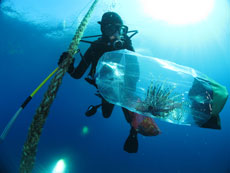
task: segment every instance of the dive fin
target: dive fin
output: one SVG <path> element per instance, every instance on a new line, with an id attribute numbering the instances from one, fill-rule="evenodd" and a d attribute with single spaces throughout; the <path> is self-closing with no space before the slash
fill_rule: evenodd
<path id="1" fill-rule="evenodd" d="M 129 153 L 137 153 L 138 149 L 138 144 L 137 133 L 135 129 L 133 127 L 130 132 L 130 134 L 127 139 L 124 145 L 124 150 Z"/>
<path id="2" fill-rule="evenodd" d="M 85 113 L 85 115 L 89 117 L 93 115 L 97 112 L 97 109 L 102 105 L 100 104 L 95 106 L 91 105 L 90 105 Z"/>

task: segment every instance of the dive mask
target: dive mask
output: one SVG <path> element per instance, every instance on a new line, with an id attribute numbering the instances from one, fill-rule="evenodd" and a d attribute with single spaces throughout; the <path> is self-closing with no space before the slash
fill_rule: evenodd
<path id="1" fill-rule="evenodd" d="M 115 40 L 114 38 L 111 42 L 107 43 L 110 45 L 115 49 L 122 49 L 124 47 L 125 41 L 125 36 L 127 35 L 128 31 L 128 27 L 124 25 L 116 24 L 108 24 L 104 26 L 103 27 L 103 34 L 109 37 L 111 36 L 115 36 Z M 118 36 L 120 37 L 117 37 L 116 36 Z"/>
<path id="2" fill-rule="evenodd" d="M 103 26 L 102 27 L 103 34 L 105 34 L 107 36 L 111 36 L 117 32 L 118 32 L 118 34 L 122 36 L 126 35 L 128 31 L 128 27 L 124 25 L 116 24 L 107 24 Z"/>

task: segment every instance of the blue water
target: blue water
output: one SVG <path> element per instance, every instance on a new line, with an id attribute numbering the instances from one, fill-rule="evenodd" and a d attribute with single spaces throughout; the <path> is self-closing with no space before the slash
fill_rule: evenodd
<path id="1" fill-rule="evenodd" d="M 230 116 L 229 98 L 220 116 L 222 126 L 222 130 L 214 130 L 175 125 L 157 120 L 156 121 L 162 132 L 158 137 L 144 137 L 139 134 L 139 151 L 135 154 L 129 154 L 123 151 L 123 145 L 129 133 L 130 126 L 126 121 L 120 107 L 115 107 L 112 116 L 108 119 L 103 118 L 100 110 L 92 117 L 86 117 L 84 114 L 89 105 L 101 103 L 99 99 L 94 95 L 95 89 L 82 79 L 74 80 L 67 73 L 52 106 L 39 143 L 34 173 L 50 173 L 59 159 L 65 159 L 68 173 L 124 173 L 128 172 L 137 173 L 195 173 L 230 173 Z M 66 50 L 73 36 L 73 32 L 77 27 L 77 23 L 71 23 L 69 30 L 56 21 L 57 25 L 46 26 L 22 19 L 20 15 L 15 17 L 0 11 L 0 77 L 1 81 L 0 100 L 0 131 L 2 131 L 9 120 L 14 114 L 28 95 L 34 90 L 45 77 L 57 67 L 57 62 L 62 52 Z M 147 18 L 136 22 L 125 20 L 131 29 L 139 29 L 139 34 L 132 39 L 135 49 L 144 54 L 168 60 L 197 69 L 226 87 L 230 92 L 230 38 L 229 1 L 223 0 L 216 4 L 216 8 L 207 20 L 195 25 L 177 26 L 171 26 L 163 22 L 151 21 Z M 18 172 L 23 144 L 26 139 L 29 127 L 36 109 L 39 105 L 48 86 L 49 81 L 35 96 L 19 116 L 4 143 L 0 144 L 0 173 L 14 173 Z M 96 23 L 104 12 L 97 7 L 85 35 L 99 34 L 99 27 Z M 82 129 L 85 125 L 90 129 L 87 135 L 82 135 Z M 81 44 L 82 53 L 88 48 L 89 44 Z M 224 1 L 228 5 L 226 9 L 220 9 Z M 124 16 L 135 12 L 127 11 L 120 14 Z M 82 3 L 81 9 L 88 3 Z M 62 35 L 54 35 L 55 31 Z"/>

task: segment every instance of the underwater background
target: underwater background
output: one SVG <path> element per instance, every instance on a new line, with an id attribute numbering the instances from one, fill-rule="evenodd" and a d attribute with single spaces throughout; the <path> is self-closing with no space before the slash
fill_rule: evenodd
<path id="1" fill-rule="evenodd" d="M 230 108 L 228 99 L 224 108 L 220 114 L 222 130 L 215 130 L 171 124 L 155 119 L 162 133 L 155 137 L 145 137 L 139 134 L 139 149 L 137 154 L 130 154 L 123 151 L 124 142 L 129 134 L 130 126 L 126 121 L 120 107 L 116 106 L 111 117 L 107 119 L 103 118 L 100 109 L 93 117 L 85 117 L 85 112 L 89 105 L 100 103 L 100 99 L 94 95 L 97 90 L 83 79 L 75 80 L 66 73 L 56 98 L 53 103 L 42 133 L 38 148 L 34 171 L 34 173 L 51 173 L 58 160 L 63 159 L 66 165 L 66 173 L 124 173 L 128 172 L 137 173 L 143 172 L 153 173 L 230 173 Z M 21 105 L 25 98 L 29 96 L 38 85 L 57 67 L 57 63 L 62 52 L 66 51 L 79 24 L 89 8 L 93 1 L 88 0 L 48 1 L 43 0 L 39 1 L 19 0 L 12 1 L 2 0 L 0 14 L 0 95 L 0 131 L 2 132 L 10 119 Z M 138 29 L 139 33 L 132 38 L 133 46 L 138 53 L 171 61 L 181 65 L 188 66 L 200 71 L 224 86 L 230 91 L 230 0 L 213 0 L 213 8 L 209 15 L 203 20 L 189 24 L 174 24 L 148 16 L 142 6 L 144 1 L 133 1 L 99 0 L 84 34 L 86 36 L 100 34 L 100 27 L 97 23 L 105 11 L 113 11 L 118 12 L 130 30 Z M 49 82 L 36 94 L 17 119 L 4 142 L 0 144 L 0 173 L 16 173 L 19 169 L 22 150 L 31 123 L 36 110 L 39 105 L 48 86 Z M 82 42 L 79 47 L 83 54 L 90 45 Z M 80 55 L 76 55 L 75 66 L 80 60 Z"/>

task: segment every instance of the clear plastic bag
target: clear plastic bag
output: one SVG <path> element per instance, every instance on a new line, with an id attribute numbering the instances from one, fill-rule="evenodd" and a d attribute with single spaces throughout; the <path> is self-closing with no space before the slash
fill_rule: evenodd
<path id="1" fill-rule="evenodd" d="M 216 94 L 211 82 L 212 80 L 208 78 L 203 74 L 191 68 L 183 66 L 164 60 L 152 57 L 140 55 L 140 54 L 126 50 L 120 50 L 116 51 L 108 52 L 101 57 L 97 65 L 95 76 L 97 86 L 101 95 L 109 102 L 126 108 L 134 112 L 151 117 L 155 117 L 171 123 L 186 125 L 193 125 L 202 126 L 213 116 L 217 116 L 220 111 L 214 114 L 213 113 L 213 107 L 217 104 L 213 99 Z M 222 103 L 218 103 L 224 105 L 228 95 L 226 88 L 216 83 L 214 83 L 226 93 L 222 98 Z"/>

